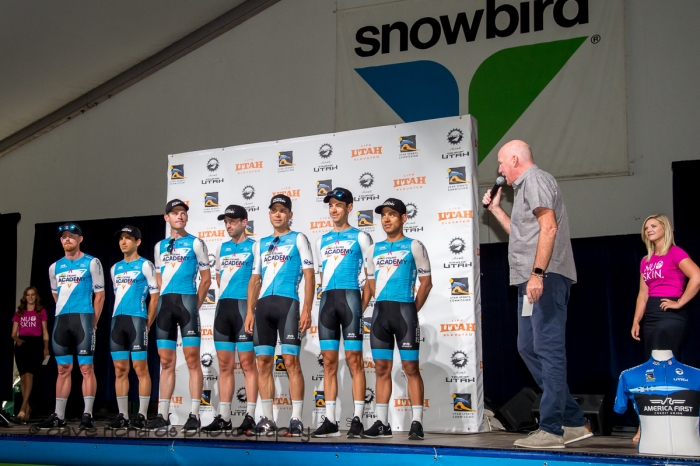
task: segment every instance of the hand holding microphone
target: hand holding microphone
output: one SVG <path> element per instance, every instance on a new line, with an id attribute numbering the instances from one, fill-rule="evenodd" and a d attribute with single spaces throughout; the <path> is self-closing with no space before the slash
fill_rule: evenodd
<path id="1" fill-rule="evenodd" d="M 500 205 L 500 199 L 499 188 L 505 184 L 505 178 L 502 176 L 497 177 L 497 178 L 493 188 L 485 193 L 482 200 L 484 208 L 488 209 L 494 199 L 497 197 L 499 202 L 495 205 Z"/>

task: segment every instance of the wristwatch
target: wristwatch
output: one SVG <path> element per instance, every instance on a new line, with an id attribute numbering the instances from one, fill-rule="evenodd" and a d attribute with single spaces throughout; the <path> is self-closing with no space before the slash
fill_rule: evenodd
<path id="1" fill-rule="evenodd" d="M 544 270 L 541 268 L 533 268 L 532 273 L 532 275 L 534 275 L 540 278 L 542 278 L 544 274 Z"/>

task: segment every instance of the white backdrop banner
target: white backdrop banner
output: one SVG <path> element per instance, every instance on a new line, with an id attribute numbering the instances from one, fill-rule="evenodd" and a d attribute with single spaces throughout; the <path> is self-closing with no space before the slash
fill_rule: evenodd
<path id="1" fill-rule="evenodd" d="M 405 0 L 337 12 L 336 131 L 444 117 L 469 113 L 479 122 L 479 169 L 482 181 L 489 183 L 496 176 L 498 147 L 512 139 L 523 139 L 532 146 L 539 165 L 558 178 L 569 178 L 628 174 L 624 38 L 624 2 L 619 0 Z"/>
<path id="2" fill-rule="evenodd" d="M 421 328 L 420 366 L 425 384 L 424 429 L 436 432 L 478 432 L 483 419 L 483 395 L 480 314 L 478 228 L 477 220 L 476 121 L 468 115 L 420 122 L 173 155 L 169 156 L 168 179 L 168 199 L 179 198 L 190 204 L 188 231 L 206 241 L 213 266 L 216 246 L 229 238 L 217 217 L 230 203 L 245 206 L 249 213 L 248 234 L 257 240 L 272 233 L 267 206 L 272 195 L 283 192 L 293 199 L 292 229 L 305 233 L 312 242 L 333 227 L 322 197 L 335 186 L 352 190 L 355 201 L 349 222 L 370 234 L 376 242 L 386 238 L 373 209 L 388 197 L 398 197 L 407 204 L 409 221 L 404 225 L 406 235 L 423 241 L 431 259 L 433 290 L 419 316 Z M 319 296 L 315 296 L 311 328 L 302 341 L 301 364 L 306 383 L 303 424 L 315 430 L 324 413 L 323 370 L 317 329 Z M 212 421 L 218 406 L 218 362 L 213 340 L 213 323 L 218 292 L 214 284 L 201 311 L 202 338 L 201 361 L 205 380 L 200 414 L 204 425 Z M 406 383 L 396 350 L 389 420 L 394 430 L 408 430 L 412 418 Z M 364 426 L 373 424 L 375 416 L 375 378 L 369 343 L 373 301 L 363 315 L 365 337 L 363 349 L 367 380 Z M 275 356 L 274 378 L 275 382 L 274 416 L 278 426 L 287 426 L 292 408 L 287 376 L 281 356 Z M 171 408 L 173 424 L 183 424 L 189 411 L 188 372 L 181 346 L 178 342 L 177 378 Z M 342 352 L 339 370 L 338 419 L 352 418 L 353 407 L 350 377 Z M 247 402 L 240 365 L 235 369 L 235 394 L 232 406 L 234 426 L 242 421 Z"/>

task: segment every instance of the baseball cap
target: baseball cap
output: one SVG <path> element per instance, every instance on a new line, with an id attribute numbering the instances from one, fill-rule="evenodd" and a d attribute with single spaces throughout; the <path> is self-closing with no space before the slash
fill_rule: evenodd
<path id="1" fill-rule="evenodd" d="M 76 223 L 72 222 L 69 222 L 65 224 L 58 227 L 58 236 L 61 236 L 64 231 L 67 231 L 74 234 L 81 236 L 83 235 L 81 227 Z"/>
<path id="2" fill-rule="evenodd" d="M 348 190 L 342 187 L 338 187 L 327 193 L 323 200 L 324 203 L 329 203 L 331 198 L 335 198 L 339 201 L 349 204 L 353 203 L 353 197 L 352 193 Z"/>
<path id="3" fill-rule="evenodd" d="M 287 208 L 291 211 L 292 209 L 292 203 L 291 199 L 287 196 L 283 194 L 280 194 L 273 196 L 270 202 L 269 208 L 270 208 L 275 204 L 279 204 Z"/>
<path id="4" fill-rule="evenodd" d="M 125 233 L 133 237 L 138 240 L 142 239 L 142 236 L 140 231 L 138 228 L 131 225 L 126 225 L 115 233 L 115 238 L 120 238 L 122 233 Z"/>
<path id="5" fill-rule="evenodd" d="M 174 199 L 169 201 L 166 205 L 165 213 L 168 214 L 177 206 L 181 206 L 187 211 L 189 210 L 189 206 L 183 201 L 179 199 Z"/>
<path id="6" fill-rule="evenodd" d="M 226 209 L 224 213 L 218 216 L 217 219 L 220 221 L 227 217 L 233 219 L 248 219 L 247 211 L 244 207 L 237 205 L 229 205 Z"/>
<path id="7" fill-rule="evenodd" d="M 400 214 L 406 214 L 407 210 L 405 204 L 401 200 L 394 198 L 389 198 L 384 201 L 384 203 L 374 209 L 375 213 L 381 214 L 384 207 L 388 207 L 396 211 Z"/>

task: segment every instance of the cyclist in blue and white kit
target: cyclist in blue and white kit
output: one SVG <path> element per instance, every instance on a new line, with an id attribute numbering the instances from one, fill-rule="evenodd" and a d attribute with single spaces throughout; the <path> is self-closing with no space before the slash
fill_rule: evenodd
<path id="1" fill-rule="evenodd" d="M 200 363 L 200 352 L 201 332 L 199 314 L 199 309 L 204 301 L 211 284 L 211 277 L 207 247 L 204 241 L 186 232 L 185 227 L 187 223 L 189 206 L 178 198 L 167 202 L 164 219 L 170 225 L 170 238 L 160 241 L 155 248 L 156 279 L 159 285 L 160 295 L 156 320 L 156 336 L 161 365 L 159 413 L 155 419 L 145 427 L 150 430 L 155 430 L 169 426 L 169 409 L 175 383 L 176 345 L 179 325 L 182 340 L 183 350 L 189 371 L 191 402 L 191 412 L 183 427 L 183 432 L 198 431 L 201 426 L 199 414 L 203 384 L 203 375 Z M 201 278 L 198 289 L 195 282 L 198 272 Z"/>
<path id="2" fill-rule="evenodd" d="M 95 329 L 101 313 L 104 302 L 104 276 L 102 266 L 99 259 L 81 252 L 80 245 L 83 239 L 81 227 L 74 223 L 67 223 L 58 228 L 58 233 L 66 256 L 50 266 L 49 271 L 52 292 L 56 305 L 56 316 L 52 338 L 52 344 L 58 367 L 58 376 L 56 384 L 56 411 L 46 420 L 39 424 L 40 428 L 65 427 L 65 411 L 67 400 L 71 390 L 71 374 L 73 366 L 73 352 L 77 349 L 78 361 L 83 378 L 82 386 L 85 406 L 79 429 L 86 429 L 94 427 L 92 411 L 96 389 L 96 380 L 94 372 L 93 359 L 95 344 Z"/>
<path id="3" fill-rule="evenodd" d="M 235 351 L 238 350 L 238 357 L 244 373 L 247 402 L 246 414 L 242 423 L 235 431 L 240 435 L 255 427 L 254 417 L 257 399 L 257 371 L 252 336 L 245 332 L 244 326 L 247 310 L 247 291 L 252 271 L 254 240 L 245 234 L 248 218 L 246 209 L 237 205 L 229 205 L 223 214 L 217 217 L 225 222 L 226 230 L 231 239 L 219 245 L 216 254 L 216 278 L 220 293 L 215 315 L 213 334 L 219 365 L 219 390 L 220 398 L 219 413 L 211 424 L 201 430 L 208 432 L 232 430 L 231 413 L 231 405 L 235 382 L 234 372 L 235 362 Z"/>
<path id="4" fill-rule="evenodd" d="M 311 436 L 316 437 L 335 437 L 340 435 L 336 419 L 337 373 L 339 344 L 342 331 L 347 364 L 352 376 L 352 389 L 354 401 L 354 413 L 347 436 L 350 438 L 359 437 L 363 429 L 361 419 L 364 411 L 365 385 L 364 363 L 362 357 L 363 334 L 362 329 L 362 314 L 369 300 L 369 293 L 364 293 L 365 301 L 362 295 L 359 282 L 366 254 L 372 243 L 371 237 L 366 233 L 349 225 L 348 218 L 353 206 L 353 197 L 351 192 L 344 188 L 336 188 L 327 194 L 323 201 L 329 205 L 329 214 L 333 222 L 333 230 L 325 234 L 317 240 L 316 248 L 318 256 L 317 264 L 322 283 L 322 290 L 318 322 L 318 332 L 324 364 L 324 389 L 326 414 L 322 424 Z"/>
<path id="5" fill-rule="evenodd" d="M 313 257 L 308 239 L 303 233 L 291 231 L 289 225 L 292 215 L 292 201 L 288 196 L 280 194 L 272 197 L 269 214 L 274 233 L 255 244 L 253 269 L 248 291 L 248 309 L 245 324 L 246 332 L 253 335 L 258 368 L 258 380 L 263 416 L 255 427 L 246 433 L 250 435 L 260 435 L 277 429 L 273 416 L 272 400 L 274 395 L 273 359 L 278 336 L 282 347 L 282 355 L 289 379 L 289 385 L 292 402 L 292 415 L 289 428 L 284 436 L 300 436 L 303 430 L 301 419 L 304 393 L 304 382 L 299 360 L 299 355 L 302 335 L 310 326 L 315 283 Z M 300 316 L 298 288 L 302 275 L 305 281 L 305 298 Z"/>
<path id="6" fill-rule="evenodd" d="M 419 368 L 420 329 L 417 314 L 425 303 L 432 286 L 430 264 L 426 249 L 420 241 L 405 237 L 403 233 L 403 225 L 407 220 L 405 204 L 400 199 L 390 198 L 374 210 L 381 215 L 382 226 L 388 238 L 371 246 L 367 254 L 366 269 L 370 291 L 376 298 L 372 319 L 370 343 L 376 374 L 377 421 L 361 435 L 367 438 L 392 437 L 391 428 L 388 422 L 388 405 L 392 389 L 391 375 L 395 340 L 398 345 L 403 369 L 408 382 L 408 393 L 412 406 L 413 418 L 409 432 L 409 440 L 423 439 L 422 421 L 424 398 L 424 387 Z M 421 284 L 414 298 L 416 276 Z"/>
<path id="7" fill-rule="evenodd" d="M 116 375 L 115 385 L 119 414 L 107 427 L 114 429 L 132 427 L 140 429 L 145 427 L 147 411 L 150 399 L 151 383 L 147 362 L 148 332 L 156 316 L 159 290 L 155 274 L 154 263 L 138 255 L 138 247 L 141 243 L 142 234 L 137 227 L 127 225 L 114 234 L 119 241 L 119 245 L 125 259 L 113 265 L 110 272 L 114 289 L 115 299 L 110 332 L 110 348 Z M 130 354 L 139 383 L 139 412 L 135 421 L 130 422 L 128 415 L 129 369 L 129 358 Z M 147 308 L 146 301 L 150 294 Z"/>

